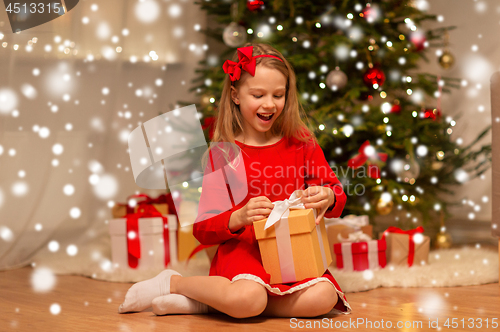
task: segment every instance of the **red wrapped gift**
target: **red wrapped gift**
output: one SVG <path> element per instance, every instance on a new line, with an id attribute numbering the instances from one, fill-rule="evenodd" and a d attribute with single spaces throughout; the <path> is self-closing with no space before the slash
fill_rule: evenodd
<path id="1" fill-rule="evenodd" d="M 374 240 L 363 242 L 345 242 L 334 244 L 334 251 L 336 256 L 337 268 L 347 271 L 363 271 L 368 269 L 372 270 L 385 267 L 386 265 L 386 242 L 384 238 L 380 240 Z"/>

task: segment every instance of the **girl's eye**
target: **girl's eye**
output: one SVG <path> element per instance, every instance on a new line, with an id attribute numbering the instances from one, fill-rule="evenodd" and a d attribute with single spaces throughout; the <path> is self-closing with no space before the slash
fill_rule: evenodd
<path id="1" fill-rule="evenodd" d="M 257 99 L 262 97 L 262 95 L 256 96 L 258 95 L 254 95 L 255 99 L 256 97 Z M 282 95 L 278 96 L 273 96 L 276 98 L 281 98 L 284 96 Z"/>

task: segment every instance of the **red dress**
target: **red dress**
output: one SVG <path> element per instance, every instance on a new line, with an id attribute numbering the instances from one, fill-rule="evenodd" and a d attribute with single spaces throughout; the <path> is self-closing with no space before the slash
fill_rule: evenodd
<path id="1" fill-rule="evenodd" d="M 313 285 L 321 281 L 330 282 L 335 288 L 340 300 L 334 308 L 348 314 L 351 309 L 341 289 L 329 271 L 327 270 L 322 277 L 305 279 L 300 282 L 270 285 L 270 276 L 263 267 L 259 247 L 255 235 L 253 225 L 245 226 L 233 234 L 227 226 L 232 212 L 242 208 L 251 197 L 266 196 L 271 202 L 288 199 L 294 191 L 316 185 L 329 187 L 334 191 L 336 198 L 334 205 L 326 212 L 325 217 L 339 217 L 345 205 L 346 197 L 341 185 L 325 158 L 322 149 L 313 141 L 306 143 L 293 138 L 283 138 L 275 144 L 264 146 L 251 146 L 235 141 L 241 151 L 241 156 L 244 162 L 244 172 L 241 166 L 234 168 L 229 167 L 224 156 L 213 148 L 205 173 L 197 218 L 193 228 L 193 235 L 204 245 L 219 244 L 217 252 L 212 262 L 209 275 L 226 277 L 233 282 L 241 279 L 252 280 L 263 285 L 271 296 L 289 294 Z M 238 196 L 243 200 L 238 204 Z M 224 172 L 217 171 L 223 167 Z"/>

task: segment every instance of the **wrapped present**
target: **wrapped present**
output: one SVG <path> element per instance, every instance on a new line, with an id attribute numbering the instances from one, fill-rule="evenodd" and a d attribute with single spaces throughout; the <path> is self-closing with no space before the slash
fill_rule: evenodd
<path id="1" fill-rule="evenodd" d="M 127 204 L 119 203 L 115 204 L 112 209 L 112 214 L 113 218 L 122 218 L 129 214 L 136 213 L 141 206 L 148 205 L 152 205 L 160 214 L 164 215 L 168 215 L 169 211 L 169 204 L 173 205 L 172 199 L 170 194 L 163 194 L 154 199 L 145 194 L 139 194 L 135 195 L 132 195 L 127 198 Z M 128 204 L 132 200 L 136 201 L 133 207 Z"/>
<path id="2" fill-rule="evenodd" d="M 188 221 L 184 226 L 180 225 L 178 235 L 178 257 L 179 261 L 185 261 L 189 259 L 191 253 L 197 248 L 200 243 L 193 235 L 193 224 L 196 219 L 197 213 L 197 202 L 191 201 L 183 200 L 180 206 L 180 210 L 179 212 L 181 220 Z"/>
<path id="3" fill-rule="evenodd" d="M 430 238 L 423 235 L 424 229 L 420 226 L 415 229 L 404 231 L 399 228 L 391 226 L 387 230 L 383 232 L 382 237 L 387 241 L 387 264 L 412 266 L 414 263 L 419 265 L 428 263 L 428 257 L 430 246 Z"/>
<path id="4" fill-rule="evenodd" d="M 331 261 L 331 256 L 323 218 L 318 226 L 315 222 L 317 212 L 313 209 L 306 209 L 295 191 L 288 200 L 273 202 L 275 206 L 268 218 L 253 223 L 255 234 L 258 241 L 263 265 L 266 271 L 271 277 L 270 283 L 274 284 L 300 281 L 304 279 L 322 276 L 327 269 Z"/>
<path id="5" fill-rule="evenodd" d="M 332 256 L 332 261 L 331 266 L 336 266 L 336 256 L 333 250 L 334 244 L 342 242 L 349 237 L 349 234 L 359 231 L 361 231 L 372 239 L 372 227 L 369 223 L 369 219 L 367 215 L 356 216 L 354 215 L 349 215 L 342 218 L 325 218 L 325 225 L 328 238 L 330 244 L 330 248 Z"/>
<path id="6" fill-rule="evenodd" d="M 189 259 L 191 254 L 199 244 L 198 240 L 194 237 L 193 232 L 193 225 L 188 225 L 183 227 L 179 227 L 178 238 L 178 257 L 179 261 L 184 261 Z"/>
<path id="7" fill-rule="evenodd" d="M 372 240 L 365 234 L 358 230 L 357 232 L 349 234 L 349 238 L 344 242 L 334 244 L 333 246 L 336 257 L 336 267 L 345 271 L 363 271 L 368 269 L 373 270 L 385 267 L 386 265 L 386 244 L 385 239 L 377 240 Z"/>
<path id="8" fill-rule="evenodd" d="M 144 206 L 139 212 L 127 215 L 126 218 L 112 219 L 109 223 L 109 232 L 111 237 L 112 259 L 114 266 L 124 269 L 138 269 L 161 268 L 168 266 L 169 262 L 176 263 L 177 259 L 177 219 L 175 215 L 161 215 L 153 206 Z"/>

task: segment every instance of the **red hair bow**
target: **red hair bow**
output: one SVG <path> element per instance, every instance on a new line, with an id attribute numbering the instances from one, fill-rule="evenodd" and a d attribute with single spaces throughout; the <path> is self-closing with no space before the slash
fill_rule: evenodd
<path id="1" fill-rule="evenodd" d="M 240 79 L 242 70 L 245 70 L 253 76 L 255 76 L 256 61 L 255 59 L 259 57 L 270 57 L 275 58 L 283 62 L 279 57 L 272 55 L 268 55 L 266 54 L 253 56 L 253 46 L 248 46 L 237 49 L 238 57 L 239 61 L 237 63 L 230 60 L 226 60 L 223 65 L 223 69 L 226 74 L 229 74 L 231 81 L 235 81 Z"/>
<path id="2" fill-rule="evenodd" d="M 355 169 L 361 166 L 367 162 L 370 157 L 381 160 L 384 163 L 387 159 L 387 153 L 376 153 L 372 156 L 368 155 L 367 154 L 365 149 L 370 145 L 369 141 L 365 141 L 361 146 L 358 151 L 360 153 L 348 161 L 348 166 Z M 368 173 L 369 177 L 374 178 L 380 178 L 380 170 L 377 165 L 373 165 L 368 161 Z"/>
<path id="3" fill-rule="evenodd" d="M 253 50 L 252 45 L 247 47 L 239 48 L 237 50 L 239 62 L 237 63 L 228 59 L 223 65 L 223 69 L 226 74 L 229 74 L 231 81 L 235 81 L 240 79 L 242 69 L 248 72 L 253 76 L 255 75 L 256 59 L 252 56 Z"/>

